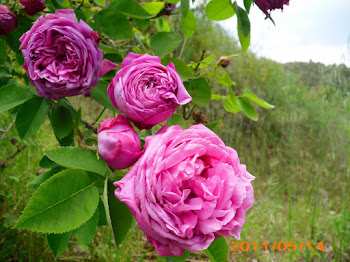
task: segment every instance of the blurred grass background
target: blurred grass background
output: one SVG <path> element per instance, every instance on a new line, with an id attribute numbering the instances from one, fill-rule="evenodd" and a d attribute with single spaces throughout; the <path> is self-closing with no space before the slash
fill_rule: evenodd
<path id="1" fill-rule="evenodd" d="M 255 123 L 241 114 L 234 115 L 225 111 L 221 102 L 211 102 L 207 107 L 195 109 L 202 112 L 211 120 L 220 120 L 218 134 L 226 144 L 236 149 L 242 162 L 247 165 L 248 171 L 256 177 L 253 184 L 255 191 L 255 204 L 247 213 L 247 217 L 240 242 L 246 241 L 250 243 L 257 242 L 259 251 L 250 250 L 245 252 L 229 252 L 229 261 L 350 261 L 350 207 L 349 203 L 350 135 L 350 69 L 343 66 L 327 66 L 317 63 L 295 63 L 281 64 L 262 58 L 258 58 L 252 53 L 242 54 L 236 40 L 232 38 L 218 26 L 203 18 L 197 21 L 197 33 L 187 41 L 183 56 L 186 61 L 199 61 L 203 50 L 217 59 L 223 55 L 239 54 L 226 69 L 236 84 L 234 88 L 237 95 L 246 88 L 277 107 L 272 110 L 257 108 L 260 119 Z M 44 235 L 11 228 L 28 202 L 34 191 L 25 187 L 39 172 L 39 162 L 43 154 L 43 150 L 57 145 L 48 120 L 33 138 L 29 140 L 27 148 L 13 159 L 7 162 L 7 167 L 0 168 L 0 261 L 52 261 L 53 257 L 45 239 Z M 106 227 L 101 228 L 90 247 L 78 245 L 72 237 L 68 250 L 57 260 L 62 261 L 165 261 L 157 256 L 151 244 L 147 243 L 144 235 L 134 224 L 124 244 L 118 250 L 113 244 L 110 229 Z M 307 251 L 305 247 L 300 251 L 263 251 L 261 244 L 266 241 L 271 249 L 274 242 L 311 242 L 313 246 L 323 241 L 323 253 L 314 249 Z M 95 120 L 102 108 L 91 99 L 82 96 L 69 99 L 76 108 L 82 107 L 84 118 L 89 121 Z M 5 136 L 0 142 L 1 162 L 17 149 Z M 0 129 L 4 129 L 12 123 L 14 116 L 6 112 L 0 114 L 1 121 Z M 228 90 L 212 81 L 211 86 L 213 93 L 228 95 Z M 209 261 L 204 253 L 198 252 L 190 256 L 188 261 Z M 11 128 L 9 135 L 17 137 L 15 128 Z M 103 119 L 113 116 L 105 113 Z M 235 239 L 227 238 L 228 244 Z"/>

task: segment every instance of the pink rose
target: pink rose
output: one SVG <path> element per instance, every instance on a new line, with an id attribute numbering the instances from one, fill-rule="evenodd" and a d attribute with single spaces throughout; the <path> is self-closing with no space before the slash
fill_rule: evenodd
<path id="1" fill-rule="evenodd" d="M 239 239 L 242 228 L 245 221 L 245 213 L 252 205 L 254 201 L 254 192 L 251 183 L 254 177 L 247 172 L 245 165 L 241 164 L 235 150 L 225 145 L 217 135 L 203 125 L 196 125 L 186 130 L 182 130 L 180 126 L 163 127 L 157 134 L 146 138 L 145 152 L 123 179 L 113 184 L 120 187 L 115 190 L 116 197 L 121 201 L 125 202 L 135 217 L 140 228 L 146 233 L 148 241 L 153 243 L 158 254 L 162 256 L 182 255 L 185 249 L 192 252 L 206 249 L 217 237 L 229 235 Z"/>
<path id="2" fill-rule="evenodd" d="M 172 62 L 166 66 L 162 65 L 159 57 L 146 54 L 140 55 L 133 53 L 129 53 L 122 63 L 121 70 L 119 70 L 108 87 L 108 93 L 114 106 L 125 114 L 127 118 L 133 122 L 140 129 L 150 129 L 155 125 L 168 119 L 174 112 L 179 104 L 183 105 L 191 101 L 191 97 L 188 93 L 183 84 Z"/>
<path id="3" fill-rule="evenodd" d="M 97 32 L 94 32 L 92 28 L 82 20 L 78 21 L 73 9 L 57 10 L 55 14 L 47 14 L 38 18 L 30 30 L 22 35 L 20 39 L 21 44 L 20 48 L 22 51 L 25 61 L 24 67 L 33 86 L 35 86 L 39 95 L 47 98 L 56 100 L 63 97 L 74 96 L 82 94 L 89 94 L 91 88 L 97 85 L 100 76 L 117 66 L 116 64 L 107 60 L 103 60 L 103 54 L 99 47 L 99 40 Z"/>
<path id="4" fill-rule="evenodd" d="M 131 125 L 126 118 L 122 115 L 117 115 L 117 117 L 113 119 L 109 119 L 104 121 L 101 125 L 98 132 L 98 151 L 101 156 L 111 168 L 116 169 L 124 169 L 129 167 L 134 164 L 141 154 L 141 143 L 139 138 L 137 134 Z"/>

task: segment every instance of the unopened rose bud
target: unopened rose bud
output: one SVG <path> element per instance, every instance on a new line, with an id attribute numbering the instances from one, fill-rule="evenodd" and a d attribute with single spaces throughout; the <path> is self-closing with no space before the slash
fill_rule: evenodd
<path id="1" fill-rule="evenodd" d="M 2 161 L 0 165 L 0 166 L 4 168 L 7 167 L 7 162 L 6 161 Z"/>
<path id="2" fill-rule="evenodd" d="M 231 60 L 230 61 L 229 57 L 225 56 L 221 56 L 219 59 L 219 65 L 220 65 L 224 68 L 225 68 L 230 64 Z"/>
<path id="3" fill-rule="evenodd" d="M 17 18 L 15 14 L 7 7 L 3 5 L 0 5 L 0 35 L 5 34 L 7 34 L 13 31 L 17 26 Z"/>
<path id="4" fill-rule="evenodd" d="M 166 2 L 164 4 L 164 14 L 167 15 L 171 15 L 174 11 L 176 8 L 176 4 L 173 4 Z"/>
<path id="5" fill-rule="evenodd" d="M 46 6 L 45 4 L 45 0 L 20 0 L 20 2 L 25 8 L 24 10 L 26 14 L 30 15 L 34 15 L 44 10 Z"/>
<path id="6" fill-rule="evenodd" d="M 272 10 L 279 9 L 283 10 L 283 6 L 285 5 L 289 5 L 289 0 L 254 0 L 255 4 L 266 14 L 266 18 L 269 18 Z"/>
<path id="7" fill-rule="evenodd" d="M 99 129 L 98 136 L 98 151 L 101 156 L 111 168 L 120 170 L 127 168 L 134 164 L 141 155 L 141 142 L 137 134 L 130 123 L 128 121 L 123 115 L 117 115 L 117 117 L 113 119 L 109 119 L 104 121 L 101 125 Z"/>

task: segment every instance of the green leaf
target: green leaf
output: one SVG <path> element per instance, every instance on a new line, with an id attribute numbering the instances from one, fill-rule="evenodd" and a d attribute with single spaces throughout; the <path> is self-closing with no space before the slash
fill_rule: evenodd
<path id="1" fill-rule="evenodd" d="M 96 229 L 99 219 L 99 209 L 97 208 L 93 216 L 85 223 L 78 228 L 73 231 L 73 233 L 77 239 L 78 240 L 78 244 L 81 244 L 89 246 L 91 243 L 96 234 Z"/>
<path id="2" fill-rule="evenodd" d="M 175 4 L 181 1 L 179 0 L 169 0 L 166 2 L 170 3 Z"/>
<path id="3" fill-rule="evenodd" d="M 180 115 L 175 113 L 176 114 L 174 114 L 169 118 L 168 123 L 169 121 L 169 126 L 175 125 L 179 125 L 181 128 L 185 129 L 187 128 L 187 124 L 184 118 Z"/>
<path id="4" fill-rule="evenodd" d="M 246 12 L 249 14 L 250 10 L 253 0 L 244 0 L 244 4 Z"/>
<path id="5" fill-rule="evenodd" d="M 54 106 L 50 107 L 49 112 L 49 118 L 54 132 L 58 139 L 61 139 L 68 136 L 72 131 L 74 126 L 73 122 L 73 118 L 72 114 L 70 110 L 64 106 L 57 104 Z"/>
<path id="6" fill-rule="evenodd" d="M 100 6 L 104 6 L 102 7 L 106 6 L 106 0 L 94 0 L 95 3 Z"/>
<path id="7" fill-rule="evenodd" d="M 109 109 L 115 112 L 120 113 L 120 111 L 114 107 L 108 95 L 107 90 L 109 83 L 105 81 L 99 81 L 98 85 L 92 88 L 91 91 L 91 98 L 93 99 L 100 104 Z"/>
<path id="8" fill-rule="evenodd" d="M 250 33 L 250 21 L 248 16 L 245 10 L 238 6 L 236 2 L 235 3 L 234 1 L 233 6 L 237 14 L 238 27 L 240 28 L 242 32 L 244 37 L 247 38 Z"/>
<path id="9" fill-rule="evenodd" d="M 237 113 L 241 111 L 242 110 L 240 106 L 237 101 L 237 99 L 232 89 L 230 87 L 230 95 L 225 97 L 225 100 L 223 102 L 225 110 L 232 113 Z"/>
<path id="10" fill-rule="evenodd" d="M 141 30 L 143 31 L 147 29 L 150 25 L 150 19 L 139 19 L 133 18 L 133 22 L 135 26 L 136 27 Z"/>
<path id="11" fill-rule="evenodd" d="M 106 211 L 104 207 L 103 201 L 101 199 L 100 197 L 98 206 L 99 212 L 99 217 L 98 226 L 106 226 L 107 224 Z"/>
<path id="12" fill-rule="evenodd" d="M 110 37 L 115 39 L 124 40 L 128 40 L 133 39 L 132 27 L 127 17 L 115 9 L 108 8 L 102 10 L 94 15 L 95 22 L 98 29 Z"/>
<path id="13" fill-rule="evenodd" d="M 195 77 L 191 68 L 188 66 L 181 60 L 177 58 L 173 57 L 166 57 L 161 60 L 162 64 L 166 66 L 167 65 L 171 62 L 173 63 L 176 69 L 182 80 L 187 80 Z"/>
<path id="14" fill-rule="evenodd" d="M 15 124 L 18 133 L 21 139 L 26 139 L 34 135 L 43 123 L 47 115 L 49 106 L 48 101 L 44 98 L 35 96 L 24 103 L 17 114 Z"/>
<path id="15" fill-rule="evenodd" d="M 52 170 L 47 171 L 42 174 L 38 176 L 27 185 L 27 187 L 33 189 L 37 189 L 41 184 L 54 175 L 64 170 L 65 170 L 65 168 L 60 166 L 57 166 L 51 169 Z"/>
<path id="16" fill-rule="evenodd" d="M 5 63 L 7 59 L 6 45 L 4 41 L 0 38 L 0 64 L 5 64 Z"/>
<path id="17" fill-rule="evenodd" d="M 184 34 L 187 38 L 192 36 L 196 30 L 196 19 L 192 11 L 190 10 L 189 9 L 186 15 L 182 15 L 181 19 L 181 23 L 182 29 Z"/>
<path id="18" fill-rule="evenodd" d="M 35 95 L 30 91 L 30 89 L 23 85 L 16 83 L 12 83 L 14 84 L 9 84 L 4 86 L 0 88 L 0 112 L 8 110 L 22 104 L 29 99 Z"/>
<path id="19" fill-rule="evenodd" d="M 21 228 L 44 233 L 63 233 L 77 228 L 91 218 L 97 207 L 99 198 L 98 189 L 93 185 L 97 182 L 91 181 L 87 173 L 81 170 L 64 170 L 44 182 L 34 194 L 19 220 L 15 226 L 17 228 Z"/>
<path id="20" fill-rule="evenodd" d="M 44 155 L 40 161 L 39 166 L 43 168 L 53 168 L 57 166 L 57 164 L 51 160 L 45 155 Z"/>
<path id="21" fill-rule="evenodd" d="M 206 14 L 209 19 L 218 21 L 223 20 L 225 20 L 235 15 L 235 12 L 231 5 L 229 0 L 212 0 L 207 4 L 206 9 Z"/>
<path id="22" fill-rule="evenodd" d="M 116 187 L 106 178 L 105 182 L 104 197 L 104 202 L 105 208 L 107 215 L 107 219 L 112 228 L 113 233 L 116 245 L 119 245 L 123 240 L 127 234 L 133 221 L 133 217 L 131 213 L 126 204 L 118 200 L 114 194 Z"/>
<path id="23" fill-rule="evenodd" d="M 181 0 L 181 11 L 182 15 L 187 15 L 187 12 L 188 14 L 190 3 L 189 5 L 189 0 Z"/>
<path id="24" fill-rule="evenodd" d="M 170 53 L 176 49 L 180 44 L 182 40 L 181 36 L 179 34 L 171 32 L 159 32 L 152 37 L 150 41 L 150 45 L 155 55 L 162 57 Z"/>
<path id="25" fill-rule="evenodd" d="M 211 94 L 211 100 L 222 100 L 223 96 L 216 94 Z"/>
<path id="26" fill-rule="evenodd" d="M 74 146 L 74 130 L 72 130 L 71 133 L 69 133 L 66 137 L 59 139 L 61 138 L 56 137 L 58 141 L 60 146 L 65 147 L 70 147 Z"/>
<path id="27" fill-rule="evenodd" d="M 258 119 L 258 115 L 255 109 L 254 108 L 246 98 L 242 97 L 238 97 L 237 100 L 237 101 L 243 112 L 247 117 L 255 121 L 259 120 Z"/>
<path id="28" fill-rule="evenodd" d="M 238 26 L 237 28 L 238 32 L 239 40 L 241 44 L 243 52 L 246 52 L 250 44 L 250 34 L 246 37 L 244 36 L 240 27 Z"/>
<path id="29" fill-rule="evenodd" d="M 60 148 L 53 150 L 46 151 L 45 153 L 48 157 L 50 159 L 60 165 L 69 168 L 73 168 L 80 169 L 91 172 L 99 174 L 103 176 L 111 172 L 106 163 L 102 159 L 98 159 L 96 153 L 90 150 L 84 148 L 74 147 L 66 147 L 64 148 Z"/>
<path id="30" fill-rule="evenodd" d="M 223 70 L 222 71 L 223 75 L 219 75 L 216 71 L 215 74 L 213 75 L 215 75 L 219 83 L 227 87 L 231 88 L 234 83 L 229 74 L 227 73 Z"/>
<path id="31" fill-rule="evenodd" d="M 169 24 L 166 20 L 161 17 L 160 16 L 157 20 L 156 18 L 156 23 L 155 25 L 158 32 L 171 32 L 171 29 Z"/>
<path id="32" fill-rule="evenodd" d="M 205 251 L 209 258 L 211 262 L 227 262 L 228 248 L 226 241 L 224 237 L 220 237 L 214 241 L 209 247 L 209 248 L 205 250 Z"/>
<path id="33" fill-rule="evenodd" d="M 65 232 L 67 233 L 59 234 L 48 234 L 47 237 L 47 241 L 49 246 L 52 251 L 55 258 L 59 257 L 66 249 L 68 246 L 69 241 L 72 235 L 72 232 Z"/>
<path id="34" fill-rule="evenodd" d="M 46 4 L 47 4 L 49 10 L 53 13 L 55 13 L 56 10 L 61 8 L 60 7 L 60 6 L 56 0 L 46 0 Z"/>
<path id="35" fill-rule="evenodd" d="M 208 123 L 209 124 L 204 124 L 207 128 L 211 129 L 214 133 L 217 133 L 218 131 L 219 122 L 217 120 L 216 122 Z"/>
<path id="36" fill-rule="evenodd" d="M 210 86 L 209 86 L 207 82 L 203 77 L 198 77 L 200 78 L 193 79 L 189 82 L 184 82 L 185 86 L 192 98 L 192 102 L 197 105 L 202 106 L 203 106 L 210 102 L 211 96 Z"/>
<path id="37" fill-rule="evenodd" d="M 247 89 L 243 91 L 243 96 L 249 99 L 260 106 L 264 108 L 270 109 L 275 107 L 275 106 L 268 103 L 267 102 L 260 98 L 249 90 L 248 91 Z"/>
<path id="38" fill-rule="evenodd" d="M 136 2 L 132 0 L 112 0 L 110 5 L 109 8 L 118 10 L 120 12 L 126 16 L 134 18 L 143 19 L 147 19 L 152 17 L 154 16 L 150 14 Z M 119 27 L 119 26 L 120 25 L 116 26 Z"/>
<path id="39" fill-rule="evenodd" d="M 183 255 L 181 257 L 177 256 L 175 256 L 165 257 L 166 262 L 185 262 L 188 257 L 190 254 L 190 252 L 189 251 L 185 251 Z"/>
<path id="40" fill-rule="evenodd" d="M 146 12 L 154 16 L 155 15 L 159 13 L 164 7 L 164 2 L 148 2 L 150 3 L 146 3 L 142 6 L 145 11 L 146 9 Z"/>

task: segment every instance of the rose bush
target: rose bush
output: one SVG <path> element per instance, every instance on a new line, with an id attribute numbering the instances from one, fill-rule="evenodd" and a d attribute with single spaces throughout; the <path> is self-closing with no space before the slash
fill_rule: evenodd
<path id="1" fill-rule="evenodd" d="M 89 94 L 91 88 L 97 85 L 100 76 L 118 65 L 108 61 L 103 61 L 103 52 L 98 48 L 99 42 L 98 34 L 89 26 L 83 21 L 78 22 L 73 10 L 69 9 L 62 10 L 57 10 L 55 14 L 48 14 L 39 18 L 34 24 L 31 29 L 20 38 L 22 52 L 25 60 L 24 67 L 28 74 L 30 81 L 37 89 L 39 95 L 47 98 L 56 100 L 63 97 L 73 96 L 81 94 Z"/>
<path id="2" fill-rule="evenodd" d="M 128 121 L 123 115 L 117 115 L 117 117 L 113 119 L 108 119 L 103 122 L 99 128 L 98 133 L 98 151 L 101 156 L 111 168 L 116 169 L 122 169 L 127 168 L 134 164 L 141 154 L 141 142 L 137 134 L 134 130 L 132 126 Z"/>
<path id="3" fill-rule="evenodd" d="M 127 118 L 133 122 L 139 129 L 150 129 L 155 125 L 168 119 L 174 112 L 178 105 L 183 105 L 191 101 L 191 97 L 185 88 L 180 77 L 171 61 L 167 66 L 162 65 L 159 57 L 148 55 L 149 54 L 140 55 L 133 53 L 129 53 L 122 63 L 121 68 L 117 73 L 108 87 L 108 93 L 114 106 L 125 114 Z"/>
<path id="4" fill-rule="evenodd" d="M 239 239 L 242 228 L 245 221 L 245 213 L 252 205 L 254 201 L 254 192 L 251 183 L 254 177 L 247 172 L 245 165 L 241 164 L 235 150 L 226 146 L 218 136 L 209 129 L 202 125 L 196 125 L 186 130 L 182 130 L 180 126 L 163 127 L 157 134 L 146 138 L 145 152 L 123 179 L 114 183 L 118 188 L 114 191 L 117 198 L 126 203 L 135 217 L 140 228 L 146 233 L 148 241 L 153 243 L 158 254 L 162 256 L 182 255 L 185 250 L 194 251 L 205 250 L 217 237 L 229 235 Z"/>

